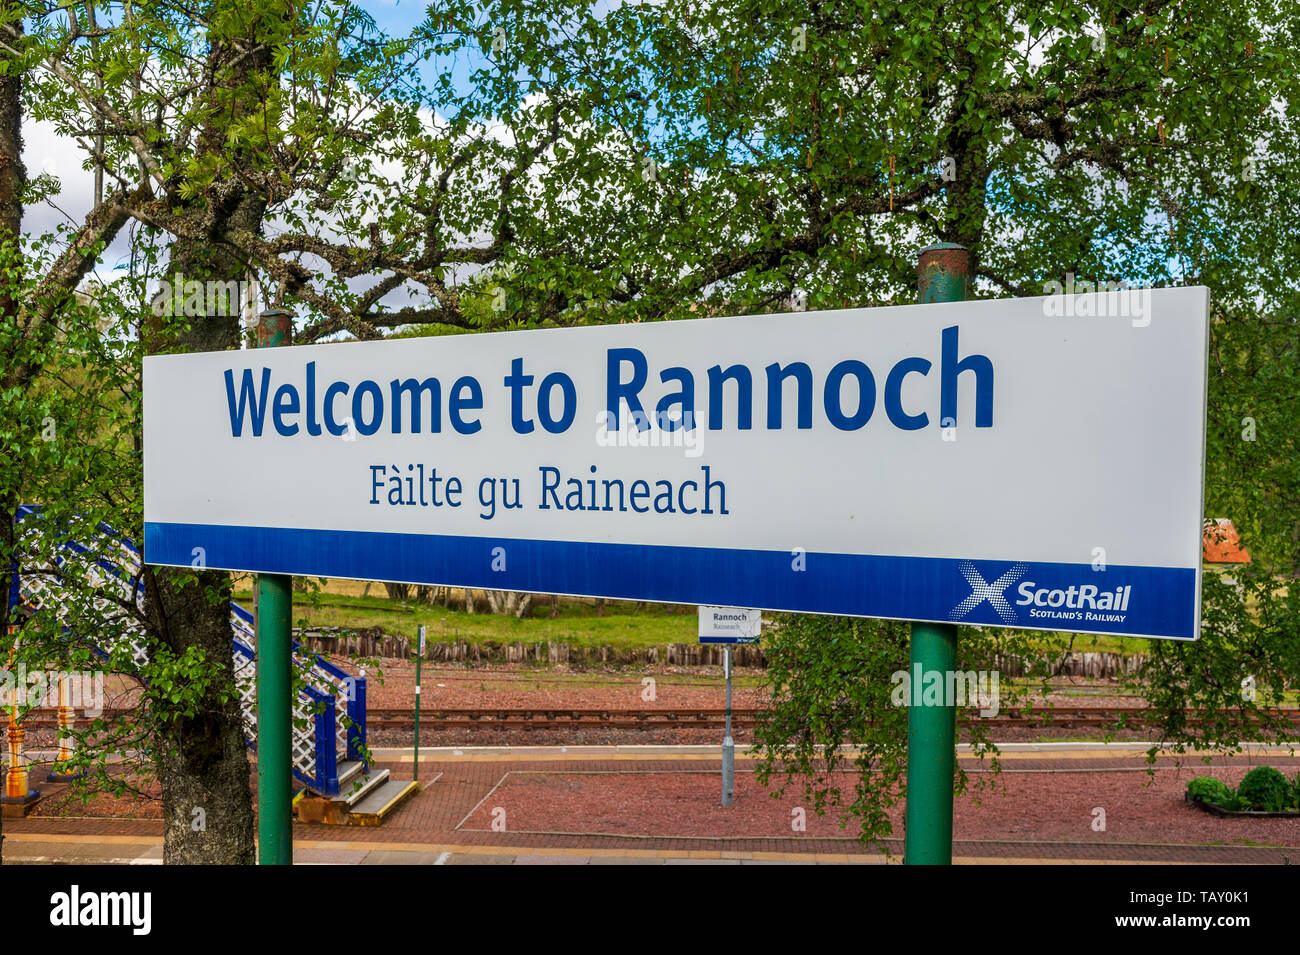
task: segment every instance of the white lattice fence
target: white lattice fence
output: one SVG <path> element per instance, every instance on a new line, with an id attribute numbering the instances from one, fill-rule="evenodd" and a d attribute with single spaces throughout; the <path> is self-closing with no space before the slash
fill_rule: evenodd
<path id="1" fill-rule="evenodd" d="M 295 700 L 293 711 L 292 740 L 291 744 L 293 764 L 311 780 L 317 780 L 315 709 L 314 702 L 303 694 L 299 694 Z"/>
<path id="2" fill-rule="evenodd" d="M 240 701 L 240 706 L 245 733 L 250 741 L 255 741 L 257 728 L 256 709 L 256 666 L 252 650 L 236 641 L 233 654 L 234 678 Z"/>
<path id="3" fill-rule="evenodd" d="M 346 704 L 355 692 L 355 682 L 352 678 L 332 673 L 320 665 L 315 655 L 311 654 L 311 664 L 304 676 L 305 682 L 318 692 L 334 698 L 336 707 L 335 730 L 335 747 L 340 759 L 346 758 L 348 728 L 343 715 L 346 711 Z M 311 652 L 304 650 L 299 655 Z"/>
<path id="4" fill-rule="evenodd" d="M 144 606 L 143 589 L 137 585 L 142 568 L 140 553 L 129 543 L 107 534 L 95 542 L 106 551 L 99 554 L 75 542 L 63 542 L 53 560 L 58 572 L 19 572 L 19 598 L 29 612 L 49 612 L 67 627 L 78 619 L 94 619 L 102 622 L 93 633 L 83 635 L 101 652 L 113 655 L 124 652 L 138 671 L 149 659 L 142 626 L 122 604 L 134 602 L 141 610 Z M 303 782 L 328 786 L 330 781 L 319 776 L 335 776 L 338 762 L 346 758 L 349 728 L 342 716 L 357 690 L 355 679 L 301 647 L 295 652 L 305 687 L 294 700 L 291 751 L 296 774 Z M 251 616 L 232 601 L 230 611 L 234 675 L 244 732 L 253 745 L 257 735 L 255 633 Z M 323 723 L 333 718 L 334 759 L 318 766 L 317 711 L 322 704 L 327 710 Z M 61 587 L 62 580 L 75 578 L 89 585 L 89 603 L 83 607 L 71 607 L 71 593 L 87 593 L 87 589 Z M 23 529 L 30 537 L 32 553 L 41 553 L 40 529 L 34 522 Z M 101 559 L 112 566 L 111 570 L 99 564 Z"/>

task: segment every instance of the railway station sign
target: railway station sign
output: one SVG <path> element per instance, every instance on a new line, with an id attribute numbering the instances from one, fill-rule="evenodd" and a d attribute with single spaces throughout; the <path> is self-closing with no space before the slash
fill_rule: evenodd
<path id="1" fill-rule="evenodd" d="M 144 367 L 145 560 L 155 564 L 1067 631 L 1192 639 L 1198 635 L 1208 296 L 1200 287 L 557 329 L 148 357 Z"/>
<path id="2" fill-rule="evenodd" d="M 758 642 L 761 633 L 762 615 L 760 610 L 730 607 L 700 606 L 698 610 L 698 635 L 700 644 L 752 644 Z"/>

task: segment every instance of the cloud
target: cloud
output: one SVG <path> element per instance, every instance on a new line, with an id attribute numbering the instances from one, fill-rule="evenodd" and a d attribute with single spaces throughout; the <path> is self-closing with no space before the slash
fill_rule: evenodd
<path id="1" fill-rule="evenodd" d="M 57 177 L 62 183 L 62 191 L 49 203 L 39 203 L 27 206 L 24 211 L 24 233 L 39 234 L 50 230 L 60 223 L 67 223 L 70 216 L 79 225 L 91 208 L 93 195 L 93 173 L 81 167 L 85 155 L 75 140 L 59 134 L 51 122 L 30 120 L 23 122 L 23 143 L 22 158 L 30 180 L 43 173 Z"/>

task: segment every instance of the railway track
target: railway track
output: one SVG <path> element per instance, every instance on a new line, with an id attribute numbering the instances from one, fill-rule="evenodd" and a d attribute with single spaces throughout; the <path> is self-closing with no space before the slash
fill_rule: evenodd
<path id="1" fill-rule="evenodd" d="M 431 731 L 460 729 L 481 730 L 558 730 L 591 729 L 641 730 L 662 729 L 719 729 L 724 726 L 725 712 L 722 708 L 664 707 L 645 709 L 524 707 L 489 708 L 431 708 L 420 711 L 421 728 Z M 1149 709 L 1141 707 L 1063 707 L 1009 708 L 988 720 L 995 727 L 1082 729 L 1108 729 L 1122 725 L 1136 727 L 1153 725 Z M 407 730 L 414 728 L 413 708 L 371 708 L 367 711 L 370 729 Z M 57 726 L 57 710 L 44 708 L 29 712 L 23 722 L 28 729 L 51 728 Z M 732 710 L 733 729 L 755 728 L 765 711 L 751 708 Z M 1274 709 L 1265 711 L 1269 715 L 1300 726 L 1300 709 Z M 104 711 L 103 718 L 112 719 L 128 715 L 132 711 L 117 709 Z M 85 727 L 92 721 L 80 716 L 75 725 Z M 1204 720 L 1194 716 L 1187 721 L 1193 725 Z"/>
<path id="2" fill-rule="evenodd" d="M 690 707 L 634 710 L 612 709 L 565 709 L 531 708 L 430 709 L 421 711 L 421 727 L 429 729 L 535 729 L 556 730 L 585 728 L 626 729 L 721 729 L 725 723 L 725 709 Z M 1122 724 L 1128 726 L 1153 725 L 1149 709 L 1142 707 L 1019 707 L 1008 709 L 989 719 L 995 727 L 1114 728 Z M 373 709 L 369 710 L 369 725 L 374 728 L 393 729 L 414 729 L 414 712 L 410 709 Z M 732 728 L 753 728 L 760 722 L 765 711 L 751 708 L 732 710 Z M 1300 725 L 1300 709 L 1266 710 L 1269 715 Z M 1193 725 L 1203 721 L 1195 716 L 1187 721 Z"/>
<path id="3" fill-rule="evenodd" d="M 539 729 L 552 730 L 575 729 L 640 729 L 721 728 L 725 722 L 725 709 L 695 707 L 630 710 L 609 708 L 597 709 L 544 708 L 427 709 L 420 712 L 421 727 L 431 729 Z M 373 728 L 394 729 L 414 729 L 414 711 L 409 709 L 371 709 L 368 713 L 368 725 Z M 757 724 L 762 711 L 754 709 L 732 709 L 733 728 L 751 728 Z"/>

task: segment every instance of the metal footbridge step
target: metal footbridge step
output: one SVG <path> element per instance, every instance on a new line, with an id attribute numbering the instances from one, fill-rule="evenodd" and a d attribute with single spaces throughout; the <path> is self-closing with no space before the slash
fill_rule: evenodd
<path id="1" fill-rule="evenodd" d="M 330 798 L 309 791 L 297 803 L 300 821 L 337 825 L 377 825 L 402 802 L 419 790 L 418 783 L 392 779 L 388 769 L 368 773 L 361 761 L 350 761 L 340 766 L 338 793 Z"/>

